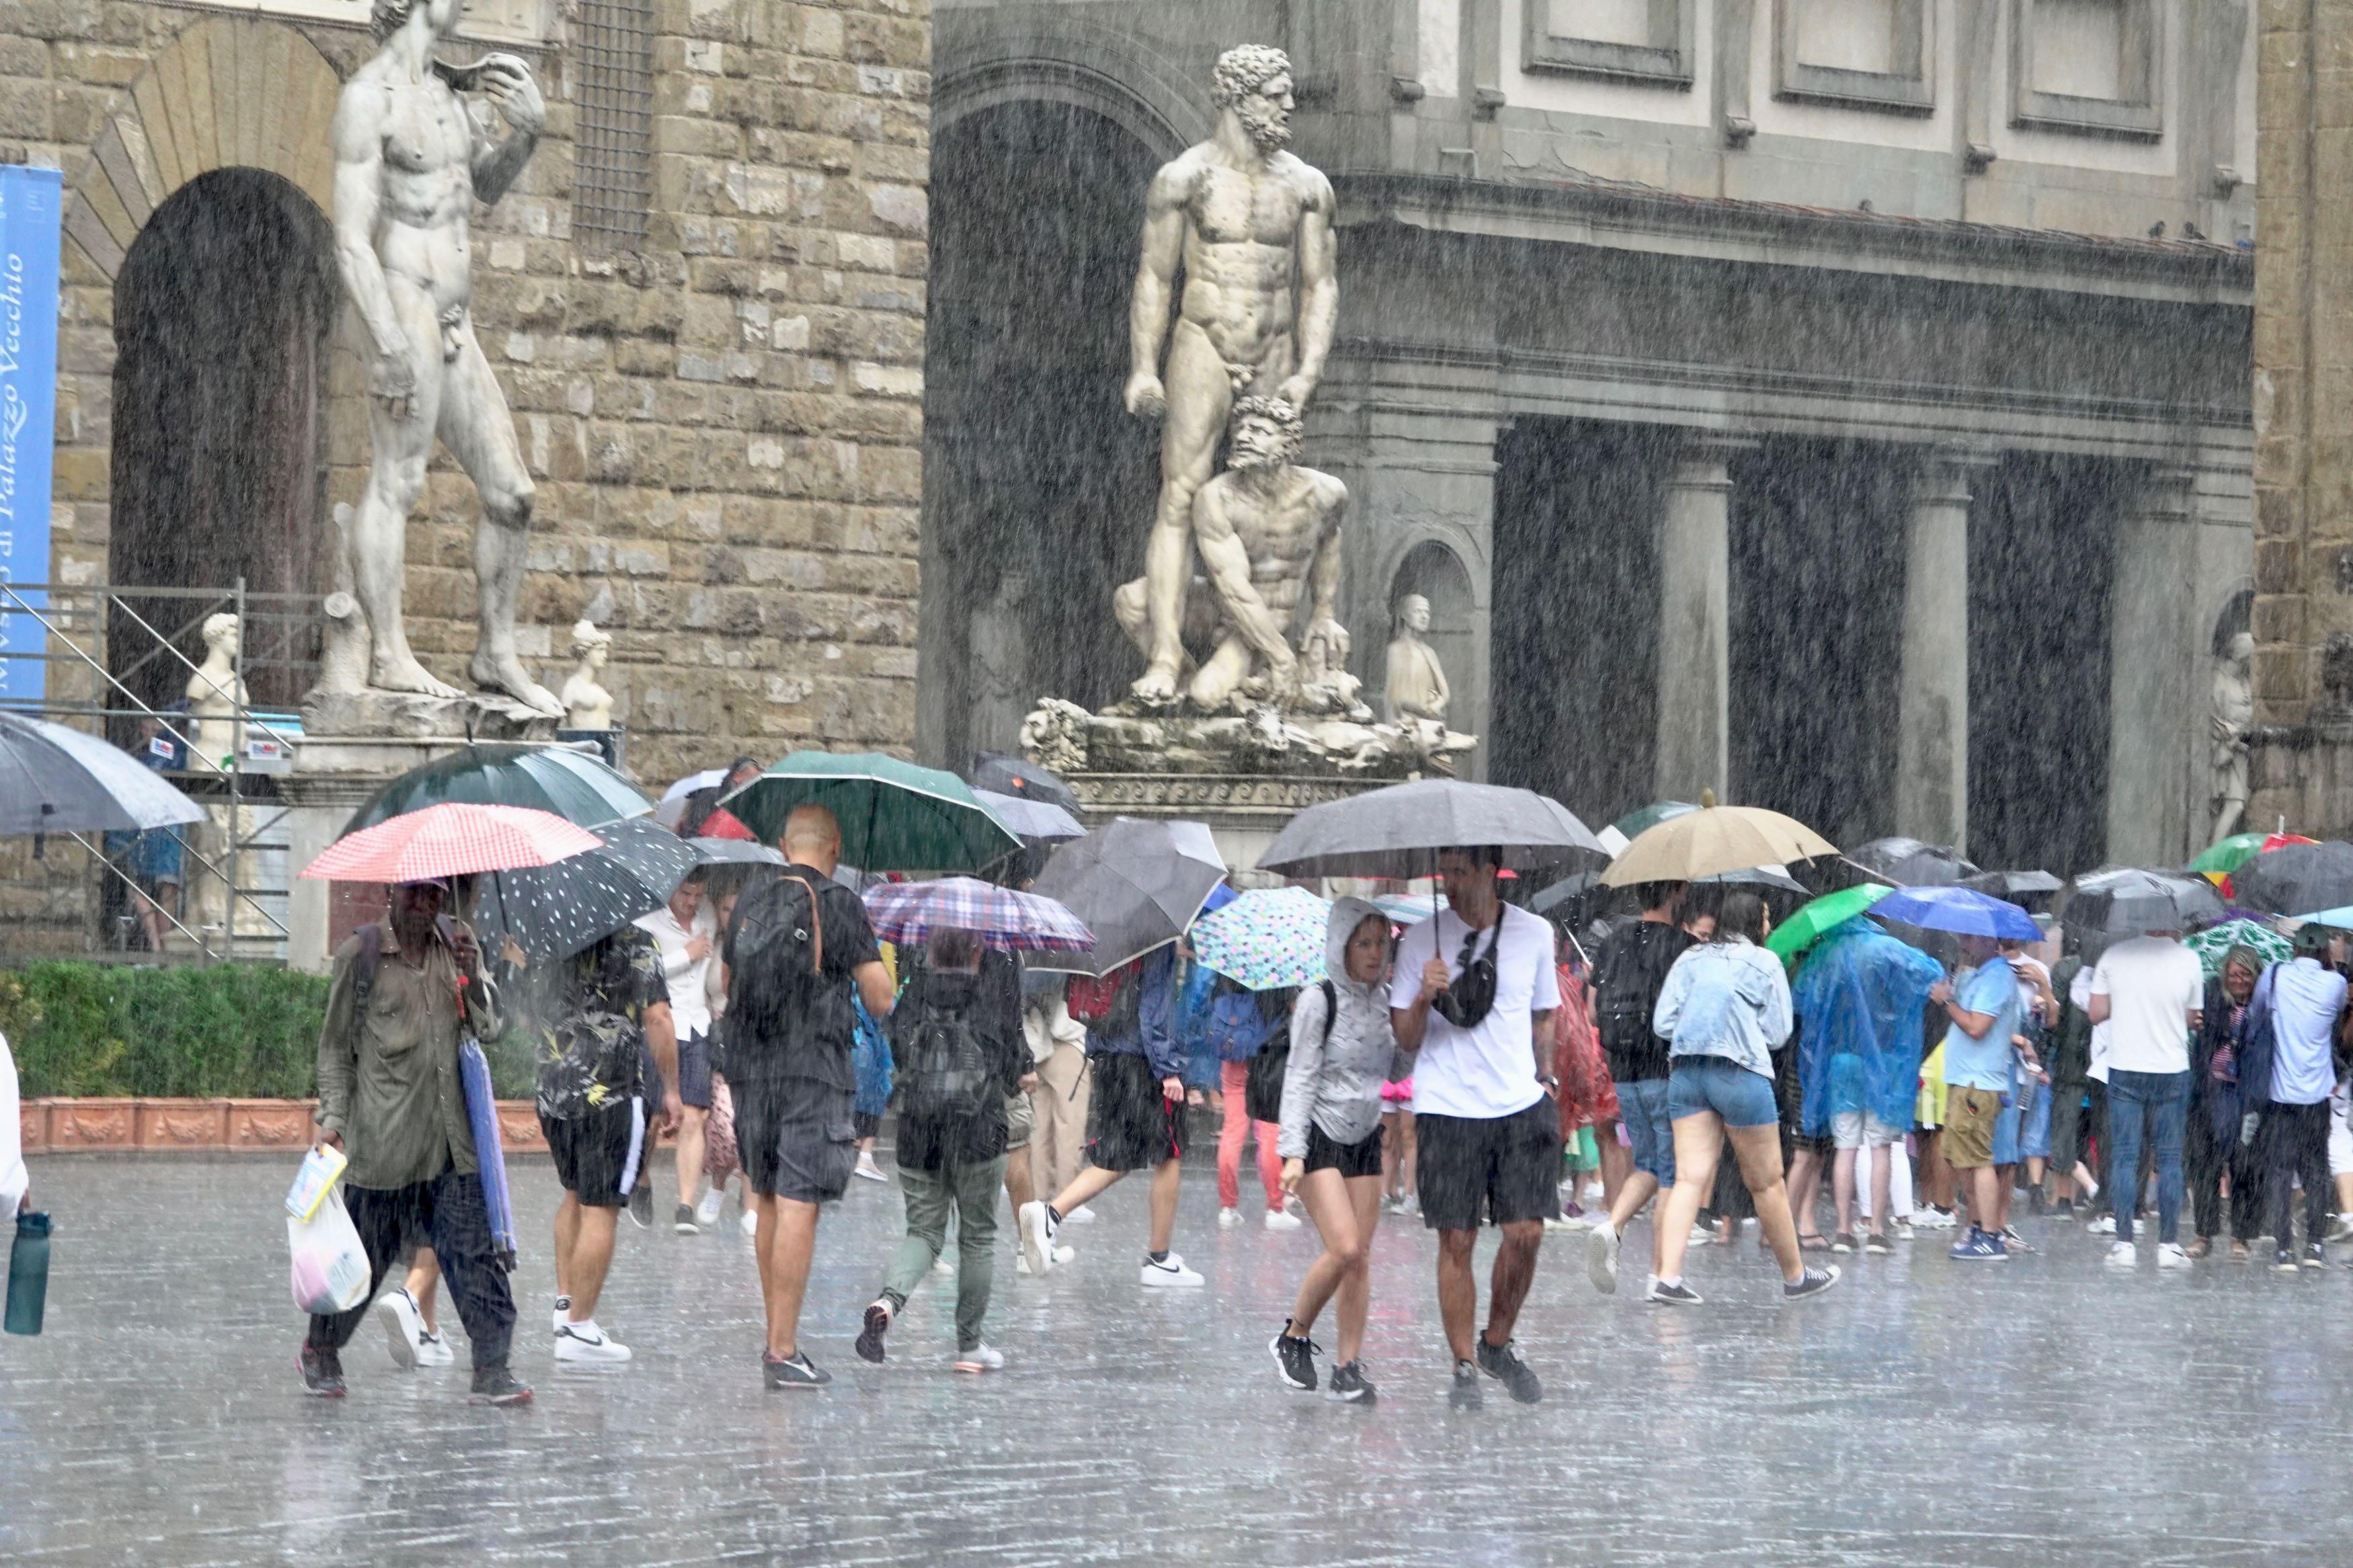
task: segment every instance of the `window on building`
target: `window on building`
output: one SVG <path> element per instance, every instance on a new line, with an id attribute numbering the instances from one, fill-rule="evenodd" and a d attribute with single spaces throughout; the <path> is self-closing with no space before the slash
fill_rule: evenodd
<path id="1" fill-rule="evenodd" d="M 2010 0 L 2012 122 L 2020 127 L 2156 141 L 2162 133 L 2163 14 L 2156 0 Z"/>
<path id="2" fill-rule="evenodd" d="M 1688 89 L 1693 83 L 1694 0 L 1525 0 L 1522 63 L 1524 70 L 1591 75 Z"/>
<path id="3" fill-rule="evenodd" d="M 1901 113 L 1926 114 L 1934 110 L 1934 6 L 1926 0 L 1775 0 L 1775 96 Z"/>
<path id="4" fill-rule="evenodd" d="M 572 230 L 575 242 L 593 249 L 632 249 L 646 241 L 651 195 L 651 145 L 653 0 L 579 0 L 576 67 L 577 108 Z"/>

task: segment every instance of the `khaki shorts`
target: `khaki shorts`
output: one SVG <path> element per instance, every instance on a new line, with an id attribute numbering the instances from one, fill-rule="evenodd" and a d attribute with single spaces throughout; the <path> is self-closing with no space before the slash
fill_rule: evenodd
<path id="1" fill-rule="evenodd" d="M 1034 1100 L 1029 1093 L 1018 1092 L 1008 1097 L 1006 1102 L 1006 1117 L 1008 1128 L 1008 1151 L 1027 1148 L 1032 1141 L 1035 1123 Z"/>
<path id="2" fill-rule="evenodd" d="M 1949 1085 L 1947 1093 L 1947 1116 L 1941 1145 L 1947 1163 L 1955 1170 L 1969 1170 L 1991 1166 L 1994 1129 L 2001 1110 L 2001 1094 L 1996 1090 Z"/>

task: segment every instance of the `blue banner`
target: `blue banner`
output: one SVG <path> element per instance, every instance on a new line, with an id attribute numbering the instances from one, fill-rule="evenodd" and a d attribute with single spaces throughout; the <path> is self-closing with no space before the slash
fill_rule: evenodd
<path id="1" fill-rule="evenodd" d="M 56 404 L 61 177 L 57 170 L 0 164 L 0 583 L 47 583 L 50 578 L 51 479 Z M 0 610 L 0 704 L 37 704 L 45 693 L 45 664 L 37 658 L 4 657 L 47 653 L 46 631 L 38 618 Z M 46 606 L 46 592 L 25 592 L 26 604 Z"/>

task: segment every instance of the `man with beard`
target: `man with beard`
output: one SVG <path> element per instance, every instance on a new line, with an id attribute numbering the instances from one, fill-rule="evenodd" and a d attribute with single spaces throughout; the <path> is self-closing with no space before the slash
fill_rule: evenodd
<path id="1" fill-rule="evenodd" d="M 1312 584 L 1313 599 L 1302 647 L 1320 655 L 1323 668 L 1344 668 L 1349 637 L 1336 618 L 1336 594 L 1340 577 L 1339 521 L 1348 493 L 1339 479 L 1294 464 L 1303 435 L 1297 408 L 1279 397 L 1249 396 L 1233 407 L 1229 470 L 1204 485 L 1191 503 L 1191 531 L 1208 576 L 1194 581 L 1186 607 L 1187 628 L 1199 637 L 1216 637 L 1215 648 L 1187 687 L 1191 700 L 1204 710 L 1218 710 L 1250 679 L 1259 677 L 1267 697 L 1281 703 L 1298 688 L 1300 661 L 1287 637 L 1304 584 Z M 1114 607 L 1123 626 L 1150 658 L 1149 578 L 1128 583 L 1114 595 Z"/>
<path id="2" fill-rule="evenodd" d="M 506 1276 L 495 1255 L 457 1057 L 464 1037 L 500 1032 L 472 934 L 439 918 L 446 889 L 438 882 L 413 882 L 394 889 L 388 921 L 356 932 L 338 949 L 317 1057 L 317 1143 L 345 1151 L 344 1200 L 371 1266 L 371 1300 L 409 1237 L 422 1237 L 437 1255 L 472 1345 L 474 1398 L 501 1405 L 527 1402 L 532 1392 L 513 1377 L 507 1363 L 515 1311 Z M 340 1398 L 346 1391 L 338 1354 L 369 1309 L 366 1300 L 347 1312 L 313 1316 L 298 1363 L 308 1394 Z"/>
<path id="3" fill-rule="evenodd" d="M 1320 379 L 1336 321 L 1333 192 L 1325 176 L 1286 151 L 1293 100 L 1290 62 L 1280 49 L 1249 45 L 1222 54 L 1212 73 L 1219 120 L 1212 136 L 1161 167 L 1150 184 L 1131 320 L 1131 369 L 1124 403 L 1132 415 L 1164 419 L 1162 484 L 1148 544 L 1142 595 L 1148 670 L 1133 687 L 1137 697 L 1163 702 L 1174 699 L 1184 659 L 1182 642 L 1195 495 L 1210 477 L 1219 439 L 1236 399 L 1255 392 L 1303 408 Z M 1169 307 L 1180 261 L 1186 277 L 1173 329 Z"/>

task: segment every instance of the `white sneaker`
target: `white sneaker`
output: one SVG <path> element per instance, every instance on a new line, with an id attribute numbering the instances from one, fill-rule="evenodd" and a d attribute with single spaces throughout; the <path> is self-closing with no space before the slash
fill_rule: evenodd
<path id="1" fill-rule="evenodd" d="M 2111 1244 L 2104 1260 L 2110 1268 L 2129 1268 L 2136 1267 L 2137 1258 L 2137 1247 L 2131 1242 L 2116 1241 Z"/>
<path id="2" fill-rule="evenodd" d="M 1240 1226 L 1243 1222 L 1241 1214 L 1237 1207 L 1221 1207 L 1219 1214 L 1218 1223 L 1221 1228 L 1229 1228 Z"/>
<path id="3" fill-rule="evenodd" d="M 1070 1263 L 1075 1257 L 1075 1247 L 1071 1246 L 1056 1246 L 1051 1249 L 1052 1262 L 1057 1266 Z"/>
<path id="4" fill-rule="evenodd" d="M 870 1156 L 860 1155 L 853 1170 L 852 1175 L 878 1183 L 887 1183 L 888 1178 Z"/>
<path id="5" fill-rule="evenodd" d="M 757 1215 L 755 1211 L 746 1208 L 740 1217 L 739 1227 L 743 1235 L 749 1237 L 756 1237 L 757 1227 Z"/>
<path id="6" fill-rule="evenodd" d="M 1589 1282 L 1602 1294 L 1614 1294 L 1618 1281 L 1620 1238 L 1605 1215 L 1589 1231 L 1587 1243 L 1587 1264 Z"/>
<path id="7" fill-rule="evenodd" d="M 1056 1266 L 1069 1263 L 1075 1258 L 1075 1247 L 1059 1247 L 1051 1249 L 1052 1263 Z M 1027 1253 L 1017 1253 L 1017 1273 L 1029 1276 L 1032 1272 Z"/>
<path id="8" fill-rule="evenodd" d="M 1001 1369 L 1006 1363 L 1002 1352 L 984 1343 L 970 1351 L 959 1352 L 953 1363 L 953 1371 L 976 1374 Z"/>
<path id="9" fill-rule="evenodd" d="M 1025 1271 L 1042 1276 L 1056 1261 L 1047 1205 L 1039 1200 L 1022 1205 L 1016 1216 L 1018 1243 Z"/>
<path id="10" fill-rule="evenodd" d="M 1899 1241 L 1909 1242 L 1916 1238 L 1912 1219 L 1906 1218 L 1896 1220 L 1894 1228 L 1894 1237 Z"/>
<path id="11" fill-rule="evenodd" d="M 1187 1267 L 1182 1256 L 1171 1250 L 1163 1261 L 1155 1262 L 1148 1255 L 1144 1258 L 1140 1272 L 1140 1283 L 1146 1288 L 1199 1288 L 1205 1283 L 1203 1276 Z"/>
<path id="12" fill-rule="evenodd" d="M 1265 1228 L 1271 1231 L 1289 1231 L 1302 1228 L 1303 1222 L 1300 1216 L 1284 1210 L 1269 1210 L 1264 1214 L 1263 1224 Z"/>
<path id="13" fill-rule="evenodd" d="M 1911 1218 L 1914 1228 L 1923 1231 L 1944 1231 L 1955 1229 L 1958 1224 L 1951 1211 L 1945 1211 L 1930 1206 L 1915 1210 Z"/>
<path id="14" fill-rule="evenodd" d="M 417 1349 L 417 1363 L 420 1367 L 435 1367 L 451 1365 L 454 1361 L 454 1354 L 447 1341 L 437 1333 L 427 1331 L 423 1336 Z"/>
<path id="15" fill-rule="evenodd" d="M 936 1276 L 945 1277 L 952 1276 L 955 1271 L 955 1266 L 950 1263 L 944 1253 L 935 1259 L 932 1271 Z"/>
<path id="16" fill-rule="evenodd" d="M 2112 1213 L 2101 1215 L 2091 1222 L 2086 1227 L 2087 1234 L 2097 1236 L 2116 1236 L 2116 1221 Z"/>
<path id="17" fill-rule="evenodd" d="M 420 1363 L 419 1347 L 426 1336 L 420 1311 L 409 1291 L 404 1287 L 385 1293 L 376 1302 L 378 1314 L 385 1323 L 390 1352 L 396 1365 L 404 1370 L 414 1370 Z"/>
<path id="18" fill-rule="evenodd" d="M 592 1320 L 586 1322 L 567 1322 L 556 1332 L 554 1357 L 558 1362 L 589 1363 L 620 1363 L 631 1360 L 631 1351 L 612 1340 Z"/>
<path id="19" fill-rule="evenodd" d="M 2158 1266 L 2161 1268 L 2181 1268 L 2194 1267 L 2194 1262 L 2181 1245 L 2176 1244 L 2160 1244 L 2158 1249 Z"/>
<path id="20" fill-rule="evenodd" d="M 713 1188 L 703 1196 L 696 1207 L 697 1224 L 707 1232 L 715 1226 L 721 1215 L 724 1194 L 721 1189 Z"/>
<path id="21" fill-rule="evenodd" d="M 553 1316 L 553 1330 L 560 1334 L 565 1327 L 569 1320 L 571 1299 L 565 1295 L 560 1295 L 554 1300 Z"/>
<path id="22" fill-rule="evenodd" d="M 1086 1205 L 1080 1205 L 1063 1217 L 1063 1223 L 1070 1225 L 1084 1225 L 1093 1223 L 1097 1215 Z"/>

